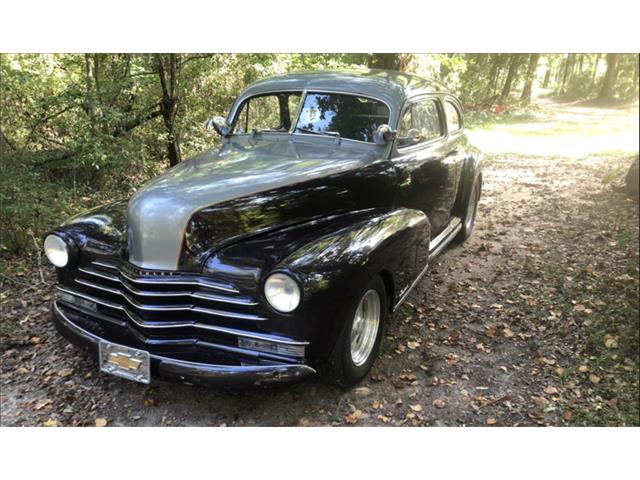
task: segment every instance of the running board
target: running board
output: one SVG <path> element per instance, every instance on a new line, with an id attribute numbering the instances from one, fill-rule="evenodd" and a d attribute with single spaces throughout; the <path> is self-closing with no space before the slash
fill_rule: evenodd
<path id="1" fill-rule="evenodd" d="M 461 219 L 457 217 L 453 217 L 447 226 L 438 236 L 431 240 L 429 247 L 429 262 L 431 262 L 453 239 L 458 234 L 462 227 Z"/>
<path id="2" fill-rule="evenodd" d="M 457 217 L 453 217 L 445 229 L 436 237 L 430 242 L 428 262 L 422 271 L 418 275 L 402 295 L 401 297 L 392 309 L 394 312 L 403 303 L 422 278 L 426 273 L 432 260 L 451 242 L 462 228 L 462 224 L 461 219 Z"/>

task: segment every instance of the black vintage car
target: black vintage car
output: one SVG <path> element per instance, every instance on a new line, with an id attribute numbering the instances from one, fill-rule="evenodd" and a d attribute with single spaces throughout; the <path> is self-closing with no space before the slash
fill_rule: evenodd
<path id="1" fill-rule="evenodd" d="M 109 204 L 69 220 L 46 236 L 44 244 L 47 257 L 57 268 L 59 298 L 53 303 L 53 319 L 59 332 L 97 357 L 102 371 L 145 383 L 156 377 L 203 385 L 265 385 L 299 380 L 318 371 L 337 385 L 354 385 L 368 373 L 377 355 L 385 323 L 427 271 L 430 262 L 453 240 L 464 241 L 472 232 L 482 182 L 481 155 L 466 139 L 460 102 L 438 84 L 413 75 L 384 71 L 359 72 L 320 72 L 286 75 L 256 82 L 247 88 L 234 103 L 227 118 L 215 117 L 208 123 L 223 137 L 218 147 L 183 162 L 144 186 L 129 201 Z"/>

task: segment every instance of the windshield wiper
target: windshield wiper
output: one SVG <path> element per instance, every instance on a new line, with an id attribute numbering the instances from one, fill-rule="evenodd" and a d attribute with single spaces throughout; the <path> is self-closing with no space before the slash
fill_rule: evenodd
<path id="1" fill-rule="evenodd" d="M 308 129 L 303 127 L 296 127 L 295 131 L 300 131 L 306 133 L 314 134 L 319 135 L 325 135 L 333 137 L 340 138 L 340 132 L 330 131 L 319 132 L 312 129 Z"/>

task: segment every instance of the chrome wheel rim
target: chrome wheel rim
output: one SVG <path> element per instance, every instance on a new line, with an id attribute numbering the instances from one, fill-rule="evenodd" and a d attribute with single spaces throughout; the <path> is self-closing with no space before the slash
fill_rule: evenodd
<path id="1" fill-rule="evenodd" d="M 476 211 L 477 202 L 476 193 L 476 185 L 475 182 L 470 193 L 465 220 L 465 228 L 467 231 L 470 230 L 474 223 Z"/>
<path id="2" fill-rule="evenodd" d="M 351 359 L 356 366 L 361 366 L 368 360 L 373 350 L 377 335 L 380 321 L 380 298 L 376 290 L 371 289 L 366 292 L 362 298 L 355 313 L 351 329 Z"/>

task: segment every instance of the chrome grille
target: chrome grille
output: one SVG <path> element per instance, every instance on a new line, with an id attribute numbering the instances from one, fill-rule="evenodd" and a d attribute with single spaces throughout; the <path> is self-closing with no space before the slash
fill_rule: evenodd
<path id="1" fill-rule="evenodd" d="M 99 306 L 96 312 L 90 312 L 83 308 L 81 301 L 65 302 L 99 321 L 106 319 L 112 320 L 147 345 L 193 345 L 220 350 L 247 352 L 262 349 L 271 360 L 277 361 L 279 354 L 304 359 L 305 348 L 308 343 L 261 331 L 261 323 L 268 319 L 260 312 L 258 303 L 254 298 L 242 294 L 235 286 L 196 274 L 176 272 L 153 272 L 141 270 L 127 263 L 113 263 L 105 261 L 93 261 L 80 267 L 57 288 L 64 294 L 70 295 Z M 241 339 L 261 345 L 257 347 L 241 345 Z M 273 345 L 267 352 L 264 346 L 268 344 Z"/>
<path id="2" fill-rule="evenodd" d="M 263 321 L 267 318 L 254 313 L 229 309 L 228 305 L 247 307 L 253 307 L 258 304 L 253 299 L 240 295 L 236 287 L 215 282 L 201 276 L 172 272 L 152 272 L 137 270 L 129 266 L 124 267 L 104 262 L 95 261 L 77 270 L 85 276 L 74 279 L 76 283 L 85 286 L 100 298 L 101 293 L 115 295 L 125 300 L 127 307 L 135 312 L 176 312 L 197 313 L 219 317 L 250 321 Z M 193 321 L 185 321 L 184 324 L 193 324 Z M 158 298 L 166 301 L 157 302 Z M 134 285 L 142 285 L 141 289 Z M 180 297 L 180 301 L 173 300 Z"/>

